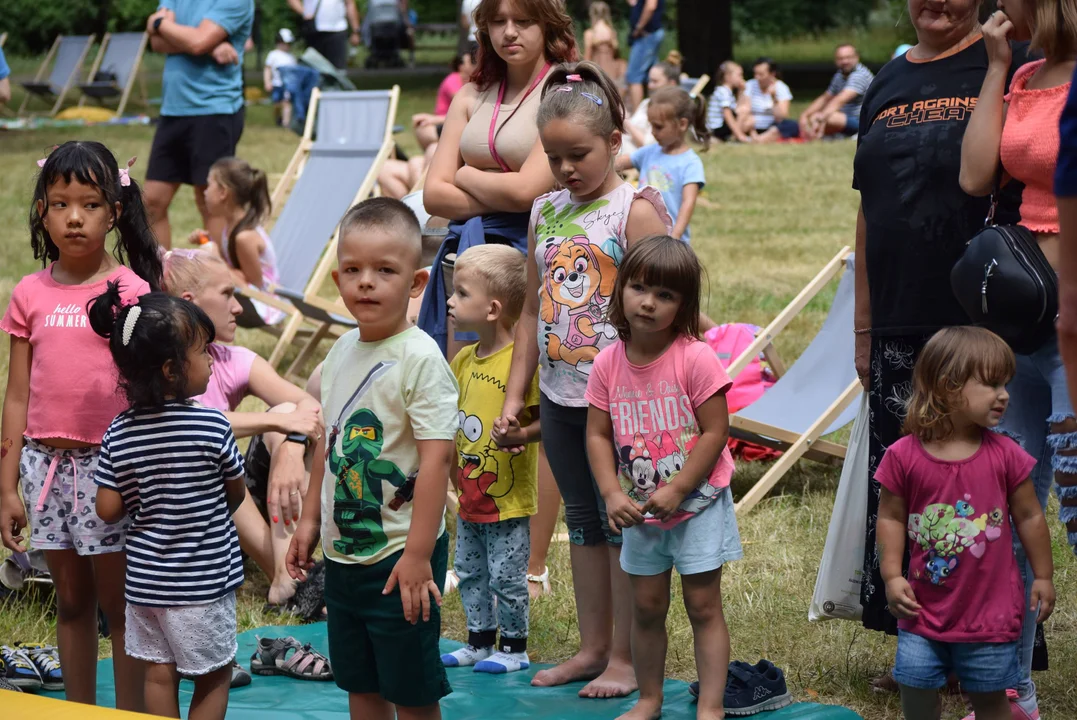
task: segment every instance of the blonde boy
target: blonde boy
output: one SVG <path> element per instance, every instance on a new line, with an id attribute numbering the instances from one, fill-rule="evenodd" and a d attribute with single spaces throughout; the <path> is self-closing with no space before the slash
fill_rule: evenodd
<path id="1" fill-rule="evenodd" d="M 311 555 L 320 530 L 326 563 L 329 652 L 337 685 L 348 692 L 351 720 L 383 719 L 420 720 L 441 718 L 439 700 L 451 691 L 439 654 L 441 588 L 446 574 L 448 543 L 444 522 L 447 481 L 454 457 L 458 386 L 435 341 L 407 321 L 408 303 L 422 291 L 420 228 L 412 211 L 395 199 L 373 198 L 353 207 L 341 221 L 337 268 L 332 274 L 345 305 L 360 326 L 338 339 L 323 364 L 320 389 L 328 436 L 324 453 L 316 453 L 304 510 L 289 550 L 288 565 L 293 577 L 301 577 L 312 564 Z"/>
<path id="2" fill-rule="evenodd" d="M 529 601 L 526 574 L 530 550 L 529 517 L 537 511 L 537 441 L 539 437 L 537 379 L 533 379 L 522 418 L 511 418 L 505 427 L 494 427 L 502 409 L 513 351 L 513 328 L 521 313 L 526 285 L 525 256 L 507 245 L 490 244 L 470 248 L 456 260 L 453 275 L 454 295 L 448 300 L 448 313 L 459 330 L 478 333 L 480 342 L 462 349 L 450 365 L 460 387 L 460 428 L 455 436 L 458 464 L 453 484 L 461 495 L 454 567 L 467 619 L 468 645 L 441 657 L 446 667 L 473 666 L 476 672 L 505 673 L 528 668 L 527 644 Z"/>

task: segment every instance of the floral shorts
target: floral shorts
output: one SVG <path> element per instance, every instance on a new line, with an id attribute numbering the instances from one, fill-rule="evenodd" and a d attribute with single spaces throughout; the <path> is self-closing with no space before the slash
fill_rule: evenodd
<path id="1" fill-rule="evenodd" d="M 236 635 L 236 597 L 233 591 L 220 598 L 204 604 L 168 607 L 153 607 L 128 604 L 126 609 L 125 648 L 130 657 L 158 664 L 174 664 L 181 675 L 198 677 L 207 674 L 232 662 L 238 650 Z"/>
<path id="2" fill-rule="evenodd" d="M 56 449 L 26 437 L 20 459 L 20 480 L 30 528 L 30 544 L 36 550 L 59 550 L 74 549 L 80 556 L 99 555 L 124 550 L 129 521 L 127 517 L 115 524 L 106 523 L 97 514 L 95 508 L 97 489 L 94 479 L 98 461 L 99 446 L 71 449 Z"/>

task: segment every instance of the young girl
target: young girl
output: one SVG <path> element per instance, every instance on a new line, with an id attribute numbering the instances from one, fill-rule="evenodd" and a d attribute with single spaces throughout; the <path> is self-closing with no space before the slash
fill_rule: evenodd
<path id="1" fill-rule="evenodd" d="M 621 88 L 623 84 L 623 76 L 617 56 L 619 45 L 617 33 L 614 28 L 609 5 L 602 0 L 596 0 L 590 4 L 589 11 L 590 27 L 584 31 L 584 59 L 598 65 L 613 81 L 616 87 Z"/>
<path id="2" fill-rule="evenodd" d="M 195 687 L 188 716 L 193 720 L 224 720 L 236 649 L 235 589 L 243 582 L 242 556 L 231 514 L 245 497 L 244 468 L 230 425 L 221 412 L 188 401 L 206 391 L 214 363 L 207 346 L 214 340 L 214 323 L 193 303 L 158 292 L 147 294 L 132 302 L 123 298 L 114 282 L 90 306 L 89 323 L 96 334 L 106 337 L 129 408 L 114 418 L 103 436 L 96 476 L 98 513 L 105 522 L 128 521 L 126 580 L 126 654 L 145 664 L 145 712 L 179 719 L 178 676 L 193 677 Z"/>
<path id="3" fill-rule="evenodd" d="M 702 97 L 692 97 L 683 88 L 672 86 L 659 89 L 649 98 L 648 117 L 656 143 L 639 148 L 630 157 L 620 156 L 617 161 L 617 170 L 638 169 L 642 180 L 660 190 L 666 206 L 672 214 L 675 221 L 672 236 L 688 243 L 690 239 L 689 225 L 699 192 L 705 183 L 704 169 L 700 157 L 685 143 L 685 134 L 691 129 L 697 142 L 703 143 L 704 151 L 709 145 L 710 137 L 706 127 L 706 107 Z"/>
<path id="4" fill-rule="evenodd" d="M 999 337 L 981 328 L 953 327 L 937 332 L 927 343 L 914 368 L 913 386 L 904 427 L 906 435 L 888 448 L 875 475 L 881 487 L 876 540 L 889 610 L 899 621 L 898 649 L 892 676 L 899 684 L 906 719 L 940 718 L 937 692 L 952 671 L 969 695 L 977 720 L 1039 717 L 1007 702 L 1007 692 L 1019 680 L 1018 645 L 1026 606 L 1043 622 L 1051 614 L 1055 600 L 1051 549 L 1045 517 L 1029 477 L 1036 461 L 1008 437 L 989 431 L 998 425 L 1010 398 L 1005 387 L 1015 373 L 1015 355 Z M 1033 569 L 1028 605 L 1014 552 L 1010 518 Z M 906 532 L 911 539 L 908 580 L 901 574 Z"/>
<path id="5" fill-rule="evenodd" d="M 43 550 L 55 586 L 57 606 L 57 638 L 68 700 L 89 704 L 96 703 L 97 609 L 99 603 L 110 625 L 118 708 L 142 711 L 142 669 L 124 653 L 124 599 L 121 590 L 125 566 L 124 545 L 126 522 L 106 523 L 95 512 L 96 489 L 93 480 L 100 441 L 111 419 L 127 406 L 115 392 L 115 368 L 106 344 L 90 329 L 85 309 L 89 300 L 103 291 L 107 282 L 118 282 L 123 299 L 130 300 L 159 286 L 161 270 L 157 244 L 149 229 L 139 186 L 128 174 L 132 161 L 120 169 L 112 153 L 98 142 L 69 141 L 42 159 L 30 212 L 31 247 L 46 268 L 25 277 L 15 286 L 0 328 L 11 336 L 8 379 L 0 438 L 0 530 L 5 548 L 24 552 L 27 545 Z M 119 237 L 112 255 L 106 249 L 107 235 L 115 229 Z M 21 535 L 29 518 L 30 534 Z"/>
<path id="6" fill-rule="evenodd" d="M 527 299 L 517 330 L 501 425 L 520 416 L 531 377 L 539 365 L 541 430 L 547 446 L 557 448 L 548 458 L 565 503 L 581 642 L 579 654 L 557 667 L 537 673 L 532 684 L 545 686 L 596 678 L 579 692 L 584 697 L 626 696 L 636 688 L 629 645 L 631 616 L 630 587 L 619 563 L 620 537 L 608 528 L 603 504 L 588 468 L 585 441 L 587 379 L 597 353 L 616 337 L 616 330 L 602 319 L 611 297 L 620 260 L 631 244 L 647 236 L 669 232 L 670 218 L 656 189 L 645 187 L 637 191 L 619 177 L 614 168 L 623 129 L 623 104 L 610 79 L 594 64 L 585 62 L 555 67 L 544 86 L 537 121 L 540 138 L 555 179 L 564 189 L 540 196 L 534 203 L 529 223 Z M 616 629 L 611 642 L 611 619 Z"/>
<path id="7" fill-rule="evenodd" d="M 277 282 L 279 277 L 276 257 L 271 240 L 261 223 L 271 214 L 271 204 L 266 175 L 263 171 L 252 167 L 242 159 L 232 157 L 219 160 L 212 165 L 208 177 L 205 195 L 208 214 L 223 220 L 225 227 L 219 246 L 212 242 L 204 243 L 203 250 L 218 252 L 231 268 L 236 281 L 242 286 L 250 285 L 262 289 Z M 253 304 L 262 320 L 268 324 L 275 324 L 284 317 L 284 312 L 254 300 Z M 205 237 L 205 230 L 196 230 L 191 235 L 192 242 L 201 242 L 195 239 Z"/>
<path id="8" fill-rule="evenodd" d="M 718 74 L 722 83 L 716 88 L 709 101 L 707 109 L 707 127 L 716 139 L 724 141 L 734 138 L 740 142 L 751 142 L 751 136 L 747 134 L 754 125 L 754 120 L 751 116 L 750 109 L 746 102 L 742 103 L 742 99 L 746 99 L 744 95 L 745 81 L 742 67 L 734 61 L 728 60 L 719 65 Z"/>
<path id="9" fill-rule="evenodd" d="M 728 411 L 725 395 L 731 384 L 716 355 L 698 338 L 701 266 L 689 246 L 663 234 L 640 241 L 629 250 L 621 265 L 609 309 L 609 322 L 620 338 L 597 354 L 587 387 L 587 454 L 605 504 L 610 528 L 624 537 L 619 564 L 630 577 L 633 593 L 633 661 L 640 690 L 637 706 L 623 717 L 650 720 L 661 715 L 663 674 L 667 643 L 665 624 L 669 603 L 672 566 L 680 573 L 686 610 L 693 627 L 700 691 L 697 718 L 721 718 L 729 655 L 729 636 L 721 608 L 721 574 L 724 563 L 743 557 L 729 484 L 734 467 L 728 448 Z"/>

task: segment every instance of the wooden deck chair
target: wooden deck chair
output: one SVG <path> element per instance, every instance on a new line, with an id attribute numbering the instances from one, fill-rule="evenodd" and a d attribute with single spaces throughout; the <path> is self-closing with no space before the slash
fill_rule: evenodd
<path id="1" fill-rule="evenodd" d="M 279 283 L 267 291 L 244 287 L 238 295 L 245 311 L 239 318 L 240 325 L 279 332 L 279 338 L 268 362 L 276 367 L 305 324 L 314 328 L 284 377 L 292 379 L 323 339 L 329 337 L 334 326 L 355 327 L 354 321 L 340 304 L 317 296 L 335 261 L 338 223 L 350 207 L 370 195 L 381 167 L 394 148 L 391 131 L 399 100 L 400 88 L 394 85 L 390 90 L 314 92 L 303 138 L 272 197 L 280 212 L 270 232 L 280 272 Z M 277 329 L 265 325 L 248 301 L 254 299 L 281 310 L 287 315 Z"/>
<path id="2" fill-rule="evenodd" d="M 86 36 L 58 36 L 45 58 L 33 80 L 19 83 L 26 89 L 27 93 L 19 109 L 19 115 L 23 115 L 32 96 L 39 96 L 44 99 L 56 97 L 49 114 L 53 117 L 60 110 L 66 95 L 77 79 L 86 56 L 96 36 L 91 34 Z M 44 74 L 53 58 L 52 69 L 47 78 Z"/>
<path id="3" fill-rule="evenodd" d="M 1 33 L 0 34 L 0 49 L 2 49 L 6 42 L 8 36 L 8 32 L 3 32 Z"/>
<path id="4" fill-rule="evenodd" d="M 756 505 L 801 457 L 822 461 L 839 461 L 845 457 L 846 446 L 820 439 L 854 420 L 861 388 L 854 365 L 855 339 L 853 331 L 854 293 L 853 253 L 847 247 L 838 253 L 771 323 L 757 334 L 756 339 L 728 368 L 728 374 L 734 378 L 759 352 L 765 352 L 780 332 L 830 281 L 844 271 L 824 325 L 802 354 L 760 399 L 730 417 L 730 433 L 733 437 L 784 451 L 782 456 L 735 506 L 737 514 L 746 512 Z"/>
<path id="5" fill-rule="evenodd" d="M 102 42 L 102 49 L 87 76 L 86 81 L 79 84 L 82 95 L 78 104 L 82 107 L 87 97 L 93 98 L 101 105 L 107 100 L 119 96 L 116 117 L 122 117 L 135 82 L 140 76 L 139 69 L 148 41 L 148 36 L 145 32 L 106 34 Z M 147 105 L 144 85 L 142 91 L 142 104 Z"/>
<path id="6" fill-rule="evenodd" d="M 685 74 L 681 74 L 680 79 L 680 86 L 694 97 L 700 95 L 710 80 L 710 75 L 704 74 L 697 78 L 692 78 Z"/>

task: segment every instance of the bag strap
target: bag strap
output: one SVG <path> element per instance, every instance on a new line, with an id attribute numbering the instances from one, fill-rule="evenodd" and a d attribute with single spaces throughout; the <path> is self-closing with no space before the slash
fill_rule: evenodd
<path id="1" fill-rule="evenodd" d="M 990 197 L 990 204 L 987 217 L 985 219 L 985 227 L 993 226 L 997 224 L 995 220 L 1001 191 L 1002 178 L 1004 170 L 1000 162 L 993 181 L 992 190 Z"/>

